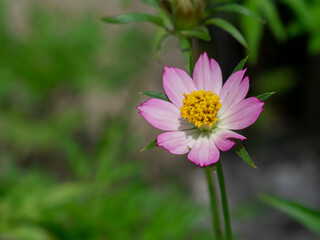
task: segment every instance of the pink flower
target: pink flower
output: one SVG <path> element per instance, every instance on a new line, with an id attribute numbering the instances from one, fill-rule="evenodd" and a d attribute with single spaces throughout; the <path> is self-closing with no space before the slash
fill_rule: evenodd
<path id="1" fill-rule="evenodd" d="M 222 74 L 219 64 L 213 59 L 209 59 L 205 52 L 200 57 L 195 65 L 192 79 L 184 70 L 172 67 L 165 67 L 163 74 L 163 86 L 166 94 L 171 102 L 159 99 L 152 98 L 138 106 L 139 112 L 152 126 L 166 132 L 160 134 L 157 138 L 157 145 L 162 147 L 170 152 L 170 153 L 180 155 L 188 153 L 188 159 L 196 164 L 202 167 L 215 163 L 219 160 L 220 155 L 220 151 L 226 151 L 233 147 L 235 143 L 231 138 L 243 140 L 247 138 L 233 131 L 243 129 L 254 123 L 262 112 L 264 103 L 255 97 L 245 98 L 249 88 L 249 79 L 247 75 L 244 79 L 245 70 L 237 71 L 229 77 L 222 87 Z"/>

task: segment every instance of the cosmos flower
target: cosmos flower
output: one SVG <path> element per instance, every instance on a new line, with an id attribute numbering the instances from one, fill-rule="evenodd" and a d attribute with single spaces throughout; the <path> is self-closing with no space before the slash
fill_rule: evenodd
<path id="1" fill-rule="evenodd" d="M 163 74 L 163 86 L 166 94 L 170 102 L 160 99 L 152 98 L 138 106 L 139 112 L 145 119 L 149 123 L 156 128 L 167 132 L 159 134 L 157 138 L 157 145 L 162 147 L 171 153 L 177 155 L 188 154 L 188 159 L 198 165 L 204 167 L 217 162 L 220 157 L 220 151 L 226 151 L 232 148 L 235 143 L 232 139 L 238 139 L 243 140 L 247 138 L 233 131 L 246 128 L 256 121 L 263 109 L 264 103 L 255 97 L 245 98 L 249 89 L 249 79 L 247 75 L 244 79 L 245 70 L 241 70 L 234 73 L 228 78 L 224 85 L 222 83 L 222 74 L 219 64 L 213 59 L 209 59 L 206 53 L 203 53 L 194 66 L 193 80 L 184 70 L 172 67 L 165 67 Z"/>

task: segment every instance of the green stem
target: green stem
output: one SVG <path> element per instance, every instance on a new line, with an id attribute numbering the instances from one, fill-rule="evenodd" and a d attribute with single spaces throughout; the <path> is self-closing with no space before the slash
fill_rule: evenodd
<path id="1" fill-rule="evenodd" d="M 220 240 L 222 239 L 222 233 L 220 227 L 220 222 L 218 208 L 217 201 L 214 184 L 213 183 L 212 175 L 210 167 L 206 167 L 205 169 L 207 180 L 210 197 L 211 203 L 211 210 L 213 225 L 214 235 L 215 239 Z"/>
<path id="2" fill-rule="evenodd" d="M 217 167 L 217 172 L 219 183 L 220 190 L 221 196 L 222 208 L 224 217 L 225 229 L 225 234 L 226 240 L 232 240 L 232 233 L 230 221 L 229 211 L 227 197 L 224 180 L 223 170 L 222 167 L 221 160 L 219 160 L 216 165 Z"/>

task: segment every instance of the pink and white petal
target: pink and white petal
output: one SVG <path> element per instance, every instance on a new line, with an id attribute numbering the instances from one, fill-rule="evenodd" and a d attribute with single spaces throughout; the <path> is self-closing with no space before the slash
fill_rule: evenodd
<path id="1" fill-rule="evenodd" d="M 255 97 L 251 97 L 242 101 L 238 104 L 229 109 L 225 112 L 223 114 L 220 118 L 217 124 L 218 124 L 219 127 L 227 129 L 236 130 L 242 129 L 247 127 L 251 125 L 256 121 L 263 109 L 264 102 Z"/>
<path id="2" fill-rule="evenodd" d="M 204 167 L 217 162 L 219 160 L 220 154 L 219 150 L 216 146 L 212 139 L 211 134 L 207 133 L 202 133 L 198 138 L 190 151 L 188 155 L 188 159 L 193 162 L 197 165 L 200 165 L 200 167 Z"/>
<path id="3" fill-rule="evenodd" d="M 241 102 L 246 96 L 248 92 L 249 88 L 249 78 L 247 75 L 240 83 L 240 84 L 235 87 L 237 88 L 233 88 L 225 98 L 223 102 L 223 104 L 219 112 L 218 118 L 220 114 L 221 115 L 230 108 Z"/>
<path id="4" fill-rule="evenodd" d="M 183 104 L 183 100 L 184 98 L 183 93 L 190 94 L 191 91 L 197 90 L 196 86 L 191 78 L 184 70 L 172 67 L 166 67 L 166 65 L 163 74 L 163 86 L 166 94 L 172 103 L 178 107 L 179 109 Z"/>
<path id="5" fill-rule="evenodd" d="M 180 116 L 180 110 L 176 106 L 169 102 L 164 100 L 158 99 L 154 99 L 152 98 L 143 103 L 139 106 L 137 108 L 140 114 L 144 117 L 146 121 L 154 127 L 166 131 L 175 131 L 189 129 L 194 127 L 194 124 L 189 122 L 188 120 L 184 119 Z"/>
<path id="6" fill-rule="evenodd" d="M 245 73 L 246 69 L 242 70 L 241 70 L 234 73 L 229 77 L 223 86 L 220 93 L 219 97 L 221 100 L 221 102 L 223 105 L 230 94 L 232 96 L 237 94 L 238 90 L 242 80 Z"/>
<path id="7" fill-rule="evenodd" d="M 219 95 L 221 90 L 222 84 L 222 76 L 221 69 L 218 63 L 213 59 L 209 59 L 206 52 L 199 57 L 199 58 L 195 65 L 194 71 L 193 74 L 193 78 L 196 86 L 199 90 L 203 90 L 202 89 L 207 91 L 211 90 L 211 92 L 216 93 Z"/>
<path id="8" fill-rule="evenodd" d="M 170 152 L 170 153 L 179 155 L 188 153 L 190 149 L 194 146 L 194 144 L 200 133 L 201 132 L 197 129 L 191 129 L 193 130 L 166 132 L 159 135 L 158 134 L 157 141 L 157 145 L 162 147 Z"/>
<path id="9" fill-rule="evenodd" d="M 234 132 L 227 129 L 216 128 L 216 129 L 214 132 L 213 138 L 214 142 L 218 148 L 222 151 L 227 151 L 231 149 L 235 144 L 235 142 L 229 139 L 233 138 L 236 139 L 244 140 L 247 138 L 235 132 Z"/>

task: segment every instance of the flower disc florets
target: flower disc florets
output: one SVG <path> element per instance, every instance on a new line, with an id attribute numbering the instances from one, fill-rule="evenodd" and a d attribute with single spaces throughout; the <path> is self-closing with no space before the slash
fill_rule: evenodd
<path id="1" fill-rule="evenodd" d="M 189 94 L 184 94 L 183 105 L 184 106 L 180 107 L 181 115 L 184 119 L 187 119 L 195 124 L 195 126 L 200 127 L 203 125 L 208 125 L 212 127 L 214 123 L 218 121 L 217 114 L 222 105 L 219 98 L 217 94 L 210 91 L 199 90 L 197 91 L 193 91 Z"/>

